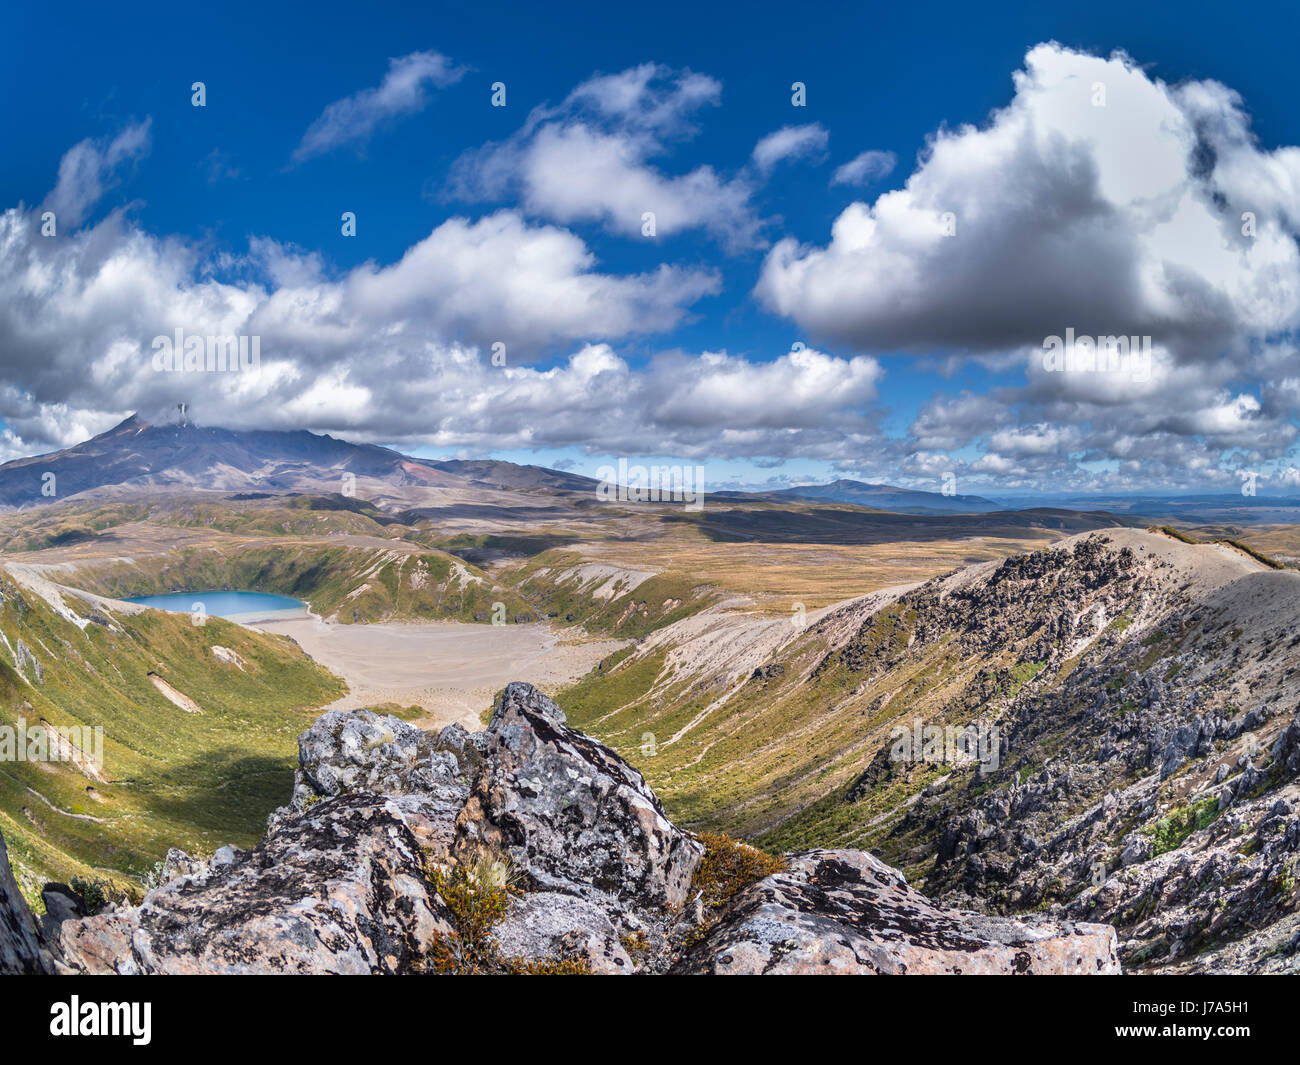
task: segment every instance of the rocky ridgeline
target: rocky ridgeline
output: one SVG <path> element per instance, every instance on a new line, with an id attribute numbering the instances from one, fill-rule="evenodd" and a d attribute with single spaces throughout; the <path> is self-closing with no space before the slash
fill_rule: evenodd
<path id="1" fill-rule="evenodd" d="M 700 871 L 712 861 L 700 839 L 672 824 L 639 773 L 602 744 L 567 726 L 561 708 L 527 684 L 507 687 L 485 732 L 471 734 L 454 725 L 435 735 L 365 710 L 325 713 L 300 739 L 300 762 L 291 803 L 272 814 L 264 841 L 248 852 L 225 846 L 204 862 L 172 850 L 158 886 L 138 906 L 78 916 L 61 890 L 49 889 L 43 930 L 19 898 L 6 861 L 0 861 L 0 970 L 105 973 L 412 973 L 458 971 L 646 973 L 1119 973 L 1113 929 L 1061 919 L 992 917 L 940 907 L 909 887 L 900 873 L 860 850 L 816 850 L 790 855 L 768 876 L 733 879 L 723 903 L 708 905 Z"/>
<path id="2" fill-rule="evenodd" d="M 914 801 L 874 846 L 907 868 L 929 862 L 924 889 L 947 905 L 1105 922 L 1117 928 L 1125 967 L 1194 972 L 1300 972 L 1300 573 L 1270 570 L 1222 546 L 1185 544 L 1147 533 L 1117 530 L 1003 561 L 975 580 L 966 572 L 928 583 L 903 598 L 907 630 L 902 637 L 877 622 L 846 647 L 867 670 L 914 668 L 931 647 L 956 646 L 980 663 L 1000 659 L 948 699 L 956 721 L 977 714 L 1000 729 L 1003 756 L 996 770 L 982 774 L 968 767 L 922 782 Z M 881 752 L 847 794 L 852 802 L 916 769 Z M 1023 669 L 1014 696 L 1006 696 L 1008 670 Z"/>

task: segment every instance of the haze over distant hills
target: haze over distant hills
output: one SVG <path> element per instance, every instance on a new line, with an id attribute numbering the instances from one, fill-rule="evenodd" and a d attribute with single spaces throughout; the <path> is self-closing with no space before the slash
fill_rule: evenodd
<path id="1" fill-rule="evenodd" d="M 551 497 L 570 506 L 595 489 L 596 480 L 576 473 L 492 459 L 440 460 L 410 456 L 384 446 L 351 442 L 311 431 L 239 430 L 198 425 L 184 417 L 163 424 L 132 415 L 111 429 L 80 444 L 48 454 L 13 460 L 0 466 L 0 507 L 25 508 L 91 493 L 96 497 L 122 498 L 155 491 L 352 493 L 398 509 L 430 505 L 432 499 L 468 504 L 502 494 Z M 1295 521 L 1300 515 L 1298 500 L 1282 494 L 1174 496 L 1109 494 L 1105 496 L 1023 495 L 997 501 L 977 495 L 955 495 L 842 479 L 829 483 L 766 491 L 705 491 L 717 501 L 840 504 L 917 516 L 968 515 L 1048 509 L 1109 513 L 1139 519 L 1254 523 Z M 346 474 L 361 481 L 345 488 Z"/>
<path id="2" fill-rule="evenodd" d="M 841 479 L 825 485 L 807 485 L 778 491 L 773 494 L 781 497 L 845 503 L 907 513 L 983 513 L 1003 509 L 996 503 L 983 497 L 968 495 L 946 495 L 942 493 L 907 489 L 885 484 L 870 484 L 853 480 Z"/>

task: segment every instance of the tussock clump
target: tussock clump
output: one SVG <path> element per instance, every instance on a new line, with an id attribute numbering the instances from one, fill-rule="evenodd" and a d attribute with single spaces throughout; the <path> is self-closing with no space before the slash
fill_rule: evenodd
<path id="1" fill-rule="evenodd" d="M 744 888 L 757 881 L 785 869 L 786 863 L 784 859 L 721 833 L 704 833 L 700 837 L 707 850 L 695 874 L 693 889 L 702 893 L 702 900 L 707 909 L 719 909 Z"/>
<path id="2" fill-rule="evenodd" d="M 433 973 L 448 975 L 588 975 L 592 972 L 587 959 L 529 960 L 501 956 L 491 932 L 505 917 L 512 895 L 520 894 L 519 875 L 507 859 L 482 850 L 468 860 L 431 870 L 430 883 L 450 912 L 455 929 L 451 934 L 436 934 L 426 967 Z"/>

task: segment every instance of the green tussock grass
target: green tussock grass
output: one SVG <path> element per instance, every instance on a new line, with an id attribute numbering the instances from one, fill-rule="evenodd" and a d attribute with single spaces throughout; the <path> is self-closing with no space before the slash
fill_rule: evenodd
<path id="1" fill-rule="evenodd" d="M 111 616 L 119 630 L 91 623 L 82 630 L 32 594 L 0 580 L 0 630 L 9 646 L 0 641 L 0 722 L 103 728 L 105 781 L 91 779 L 69 763 L 7 762 L 0 766 L 0 822 L 10 849 L 29 881 L 104 873 L 122 879 L 142 877 L 172 847 L 209 852 L 227 842 L 249 847 L 262 836 L 267 814 L 290 796 L 297 737 L 316 716 L 318 707 L 345 694 L 345 684 L 307 657 L 292 641 L 214 618 L 196 627 L 187 616 L 154 611 Z M 187 713 L 165 698 L 148 676 L 152 672 L 199 704 L 202 714 Z M 13 650 L 20 639 L 41 662 L 44 675 L 39 683 L 30 667 L 26 680 L 18 674 Z M 244 669 L 219 661 L 211 648 L 225 646 L 241 657 Z"/>

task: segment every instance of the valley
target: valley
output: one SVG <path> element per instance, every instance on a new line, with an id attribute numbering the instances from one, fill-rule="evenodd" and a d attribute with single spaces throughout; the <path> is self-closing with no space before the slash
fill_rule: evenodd
<path id="1" fill-rule="evenodd" d="M 1266 959 L 1295 913 L 1295 708 L 1300 697 L 1300 577 L 1295 526 L 1163 525 L 1114 514 L 1047 509 L 938 514 L 883 511 L 835 500 L 732 496 L 692 513 L 670 503 L 599 503 L 583 479 L 494 462 L 435 470 L 439 484 L 411 483 L 405 462 L 361 485 L 372 499 L 323 490 L 348 472 L 348 452 L 329 449 L 341 467 L 297 466 L 291 490 L 254 478 L 237 486 L 128 482 L 0 515 L 7 694 L 0 716 L 105 727 L 107 779 L 92 784 L 74 764 L 7 767 L 0 789 L 0 823 L 20 885 L 33 901 L 43 879 L 93 875 L 137 893 L 169 845 L 197 853 L 251 842 L 290 784 L 296 736 L 321 711 L 365 706 L 432 730 L 454 722 L 474 731 L 505 684 L 524 679 L 561 701 L 571 724 L 610 746 L 642 772 L 678 825 L 751 839 L 776 852 L 826 845 L 871 850 L 935 899 L 992 913 L 1044 912 L 1115 925 L 1126 967 L 1216 969 L 1243 950 Z M 122 598 L 202 589 L 246 590 L 301 599 L 310 616 L 237 624 L 142 610 Z M 992 765 L 890 755 L 898 730 L 924 726 L 996 736 Z"/>

